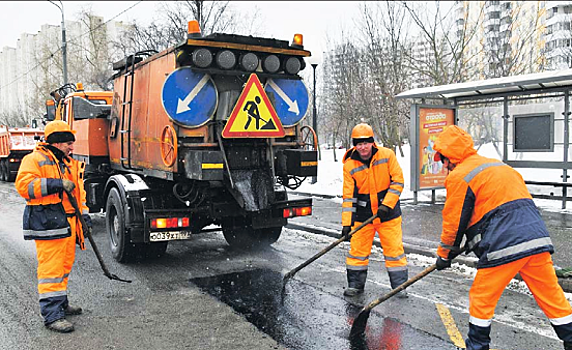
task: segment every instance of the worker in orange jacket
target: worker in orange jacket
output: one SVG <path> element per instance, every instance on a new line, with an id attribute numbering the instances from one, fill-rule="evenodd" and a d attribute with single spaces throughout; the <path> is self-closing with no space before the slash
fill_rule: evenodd
<path id="1" fill-rule="evenodd" d="M 37 270 L 39 302 L 45 326 L 49 329 L 58 332 L 66 333 L 74 330 L 73 324 L 65 319 L 66 315 L 82 314 L 82 308 L 68 304 L 67 284 L 75 257 L 75 247 L 76 243 L 84 250 L 84 233 L 66 192 L 72 193 L 81 207 L 83 218 L 91 229 L 91 221 L 86 204 L 86 194 L 83 183 L 84 163 L 75 160 L 70 157 L 75 139 L 74 133 L 64 121 L 58 120 L 47 124 L 44 131 L 45 142 L 40 142 L 32 152 L 23 158 L 16 180 L 16 188 L 22 197 L 26 198 L 26 206 L 23 217 L 23 231 L 25 240 L 35 240 L 38 264 Z"/>
<path id="2" fill-rule="evenodd" d="M 554 249 L 546 227 L 521 175 L 511 167 L 495 159 L 486 158 L 477 154 L 471 136 L 458 126 L 449 126 L 443 131 L 434 144 L 436 162 L 441 160 L 449 172 L 445 181 L 447 196 L 443 212 L 443 226 L 436 264 L 439 271 L 450 266 L 452 260 L 463 248 L 459 247 L 464 240 L 467 251 L 473 251 L 479 259 L 475 278 L 469 293 L 470 313 L 468 338 L 466 342 L 467 350 L 489 350 L 491 325 L 495 307 L 506 286 L 518 272 L 526 283 L 538 304 L 549 319 L 559 338 L 563 340 L 565 350 L 572 350 L 572 309 L 559 285 L 551 259 Z"/>
<path id="3" fill-rule="evenodd" d="M 392 288 L 397 287 L 408 279 L 407 262 L 403 247 L 401 226 L 402 220 L 399 198 L 404 186 L 403 174 L 393 150 L 375 145 L 373 129 L 368 124 L 360 123 L 353 128 L 351 136 L 354 147 L 348 150 L 343 158 L 343 172 L 342 235 L 347 238 L 352 228 L 359 225 L 375 214 L 379 215 L 372 223 L 367 225 L 353 235 L 350 242 L 350 250 L 346 259 L 348 287 L 343 294 L 347 296 L 353 296 L 363 293 L 366 281 L 369 262 L 369 258 L 374 237 L 377 231 L 382 246 L 387 270 Z M 407 293 L 403 292 L 398 295 L 405 298 Z"/>

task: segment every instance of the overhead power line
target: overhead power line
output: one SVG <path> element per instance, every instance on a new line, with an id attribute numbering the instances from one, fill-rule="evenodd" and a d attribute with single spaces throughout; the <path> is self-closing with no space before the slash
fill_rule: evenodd
<path id="1" fill-rule="evenodd" d="M 68 41 L 68 43 L 74 43 L 81 38 L 97 30 L 128 11 L 132 9 L 139 4 L 144 0 L 140 0 L 134 4 L 119 13 L 108 20 L 93 28 L 80 35 L 74 39 Z M 4 89 L 13 84 L 24 78 L 29 74 L 36 69 L 41 65 L 47 62 L 51 59 L 58 53 L 62 50 L 61 47 L 55 51 L 49 54 L 46 59 L 38 63 L 33 67 L 24 73 L 17 77 L 12 81 L 3 86 L 0 87 L 0 90 Z"/>

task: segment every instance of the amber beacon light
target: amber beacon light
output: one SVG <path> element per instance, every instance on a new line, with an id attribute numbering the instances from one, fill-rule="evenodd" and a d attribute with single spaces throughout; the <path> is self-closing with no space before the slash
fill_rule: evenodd
<path id="1" fill-rule="evenodd" d="M 193 38 L 200 37 L 202 36 L 199 24 L 197 20 L 193 20 L 188 22 L 188 38 Z"/>
<path id="2" fill-rule="evenodd" d="M 295 34 L 292 41 L 292 46 L 296 47 L 303 48 L 303 35 L 301 34 Z"/>

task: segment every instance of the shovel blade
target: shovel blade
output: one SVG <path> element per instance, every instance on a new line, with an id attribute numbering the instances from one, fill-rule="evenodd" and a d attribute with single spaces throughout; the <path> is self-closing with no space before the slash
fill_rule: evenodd
<path id="1" fill-rule="evenodd" d="M 365 331 L 368 319 L 369 318 L 371 309 L 364 308 L 358 315 L 355 319 L 352 326 L 350 333 L 349 340 L 355 340 L 361 338 L 365 336 Z"/>

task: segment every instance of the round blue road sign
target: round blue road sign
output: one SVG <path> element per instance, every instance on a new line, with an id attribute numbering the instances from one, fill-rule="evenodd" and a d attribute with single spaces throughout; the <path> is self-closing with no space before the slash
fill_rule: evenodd
<path id="1" fill-rule="evenodd" d="M 172 72 L 167 78 L 164 83 L 162 91 L 162 102 L 165 110 L 169 116 L 175 123 L 188 127 L 197 127 L 202 125 L 212 118 L 217 106 L 218 100 L 218 95 L 216 87 L 213 81 L 209 75 L 204 73 L 194 72 L 190 67 L 183 67 Z"/>
<path id="2" fill-rule="evenodd" d="M 309 103 L 309 94 L 305 85 L 301 80 L 281 79 L 273 79 L 269 78 L 265 85 L 265 91 L 271 100 L 278 116 L 284 126 L 293 126 L 302 120 L 307 114 Z"/>

